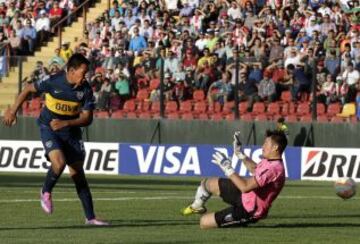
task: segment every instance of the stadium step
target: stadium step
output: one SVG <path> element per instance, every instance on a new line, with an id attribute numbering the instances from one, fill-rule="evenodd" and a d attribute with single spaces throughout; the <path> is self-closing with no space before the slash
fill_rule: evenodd
<path id="1" fill-rule="evenodd" d="M 53 37 L 48 43 L 40 48 L 40 50 L 35 52 L 33 56 L 29 56 L 23 63 L 23 72 L 22 77 L 30 76 L 33 71 L 37 61 L 42 61 L 46 67 L 48 66 L 48 62 L 50 58 L 54 55 L 54 50 L 58 47 L 59 43 L 59 37 Z M 70 47 L 74 48 L 77 40 L 81 39 L 83 34 L 83 17 L 78 17 L 76 21 L 71 24 L 71 26 L 63 28 L 62 35 L 62 41 L 70 41 Z M 2 86 L 0 86 L 0 114 L 7 106 L 7 104 L 12 104 L 17 93 L 17 89 L 2 89 Z M 96 20 L 107 8 L 107 0 L 101 0 L 88 10 L 87 15 L 87 22 L 91 22 Z M 8 75 L 2 78 L 0 84 L 18 84 L 19 74 L 19 68 L 15 67 L 10 69 Z"/>

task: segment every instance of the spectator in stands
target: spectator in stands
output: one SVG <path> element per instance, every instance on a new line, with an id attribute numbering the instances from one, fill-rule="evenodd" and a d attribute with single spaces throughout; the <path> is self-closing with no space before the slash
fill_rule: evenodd
<path id="1" fill-rule="evenodd" d="M 268 103 L 275 101 L 276 97 L 276 89 L 275 84 L 272 80 L 270 76 L 270 72 L 266 71 L 265 71 L 263 75 L 263 79 L 260 82 L 258 86 L 258 94 L 261 100 L 265 102 L 270 102 Z"/>
<path id="2" fill-rule="evenodd" d="M 247 110 L 248 112 L 252 111 L 253 104 L 261 99 L 259 98 L 258 94 L 258 90 L 256 84 L 257 83 L 253 80 L 249 80 L 247 79 L 247 75 L 245 72 L 241 72 L 243 73 L 240 73 L 239 86 L 239 92 L 238 90 L 239 100 L 242 101 L 247 101 L 248 103 Z"/>
<path id="3" fill-rule="evenodd" d="M 65 63 L 65 61 L 60 55 L 60 49 L 58 48 L 56 48 L 54 52 L 55 52 L 55 54 L 49 61 L 49 65 L 56 64 L 61 68 L 64 67 Z"/>
<path id="4" fill-rule="evenodd" d="M 53 25 L 59 21 L 62 17 L 64 13 L 62 8 L 60 8 L 59 3 L 58 1 L 54 1 L 52 6 L 49 11 L 49 16 L 51 24 L 52 25 Z"/>
<path id="5" fill-rule="evenodd" d="M 360 73 L 358 70 L 354 69 L 354 66 L 352 62 L 349 62 L 347 67 L 345 71 L 342 73 L 342 77 L 345 81 L 349 87 L 349 93 L 348 98 L 347 100 L 349 101 L 354 99 L 357 92 L 357 87 L 360 81 Z"/>
<path id="6" fill-rule="evenodd" d="M 35 28 L 32 26 L 31 21 L 32 20 L 27 19 L 26 21 L 26 25 L 21 32 L 20 39 L 21 37 L 23 52 L 28 54 L 32 54 L 34 51 L 36 40 L 37 37 Z"/>
<path id="7" fill-rule="evenodd" d="M 129 50 L 135 52 L 143 51 L 143 49 L 147 48 L 147 43 L 144 37 L 139 34 L 139 30 L 137 27 L 133 29 L 133 34 L 135 35 L 131 38 L 129 46 Z"/>
<path id="8" fill-rule="evenodd" d="M 233 90 L 233 86 L 231 83 L 231 74 L 228 70 L 222 74 L 222 75 L 221 79 L 217 81 L 212 83 L 209 88 L 207 96 L 209 103 L 212 104 L 215 102 L 218 102 L 223 105 L 223 104 L 232 99 Z"/>
<path id="9" fill-rule="evenodd" d="M 104 78 L 99 93 L 98 101 L 97 105 L 97 109 L 102 110 L 107 110 L 109 107 L 110 100 L 110 96 L 112 91 L 112 86 L 109 78 Z"/>
<path id="10" fill-rule="evenodd" d="M 40 17 L 36 19 L 35 28 L 36 29 L 39 43 L 41 43 L 47 40 L 49 40 L 48 39 L 50 35 L 50 19 L 46 16 L 46 12 L 43 8 L 39 13 Z"/>
<path id="11" fill-rule="evenodd" d="M 130 87 L 128 79 L 125 74 L 121 72 L 122 73 L 119 73 L 118 79 L 115 84 L 115 88 L 120 98 L 122 103 L 123 103 L 130 98 Z"/>
<path id="12" fill-rule="evenodd" d="M 72 56 L 73 52 L 71 48 L 70 47 L 70 42 L 66 41 L 64 41 L 61 46 L 60 52 L 59 54 L 62 59 L 63 59 L 66 63 L 71 56 Z"/>
<path id="13" fill-rule="evenodd" d="M 338 99 L 341 103 L 343 105 L 348 102 L 349 102 L 348 100 L 349 96 L 348 95 L 349 91 L 349 87 L 347 83 L 345 81 L 341 76 L 338 76 L 336 79 L 337 84 L 336 85 L 336 93 L 337 101 Z"/>
<path id="14" fill-rule="evenodd" d="M 318 98 L 319 101 L 328 105 L 333 102 L 336 102 L 337 100 L 336 87 L 336 83 L 335 83 L 331 74 L 328 74 L 326 77 L 326 81 L 321 85 Z"/>
<path id="15" fill-rule="evenodd" d="M 325 60 L 325 66 L 326 68 L 333 77 L 334 78 L 339 73 L 340 69 L 340 59 L 337 55 L 336 57 L 336 52 L 335 50 L 331 50 L 329 53 L 329 55 Z"/>

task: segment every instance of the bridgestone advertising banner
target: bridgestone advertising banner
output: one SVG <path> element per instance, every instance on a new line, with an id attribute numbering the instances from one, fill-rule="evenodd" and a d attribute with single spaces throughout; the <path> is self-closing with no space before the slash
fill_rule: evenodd
<path id="1" fill-rule="evenodd" d="M 344 177 L 352 177 L 355 181 L 360 182 L 360 150 L 353 148 L 302 148 L 301 163 L 302 167 L 302 179 L 307 180 L 330 180 L 332 181 Z"/>
<path id="2" fill-rule="evenodd" d="M 10 141 L 0 140 L 0 172 L 46 172 L 51 164 L 46 159 L 42 143 L 39 141 Z M 119 143 L 89 143 L 85 142 L 84 144 L 86 152 L 86 156 L 84 166 L 86 173 L 91 174 L 118 174 L 118 151 Z M 68 172 L 67 167 L 64 173 Z"/>

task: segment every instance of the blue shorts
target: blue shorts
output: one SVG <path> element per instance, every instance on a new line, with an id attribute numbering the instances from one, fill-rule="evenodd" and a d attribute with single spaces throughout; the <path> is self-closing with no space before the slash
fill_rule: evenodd
<path id="1" fill-rule="evenodd" d="M 40 124 L 40 130 L 41 138 L 46 154 L 47 159 L 50 151 L 57 149 L 62 151 L 65 157 L 66 164 L 70 165 L 76 162 L 84 161 L 85 157 L 85 152 L 84 145 L 82 139 L 82 132 L 80 128 L 75 128 L 65 129 L 58 131 L 53 131 L 50 127 L 46 125 Z"/>

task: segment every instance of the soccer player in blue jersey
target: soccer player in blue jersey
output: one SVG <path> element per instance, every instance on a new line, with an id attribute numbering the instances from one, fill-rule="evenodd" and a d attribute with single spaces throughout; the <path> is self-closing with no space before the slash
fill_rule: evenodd
<path id="1" fill-rule="evenodd" d="M 40 128 L 41 138 L 48 159 L 52 164 L 46 176 L 45 181 L 40 193 L 41 205 L 46 214 L 50 214 L 53 212 L 52 191 L 67 164 L 72 179 L 73 179 L 79 197 L 84 208 L 86 219 L 85 223 L 91 225 L 108 225 L 110 223 L 96 219 L 94 211 L 92 197 L 84 172 L 83 165 L 85 157 L 85 153 L 83 144 L 81 127 L 87 126 L 91 124 L 93 118 L 94 98 L 91 87 L 85 79 L 85 75 L 88 71 L 89 66 L 89 62 L 82 54 L 74 54 L 69 59 L 65 71 L 60 72 L 45 80 L 39 80 L 26 86 L 23 91 L 19 94 L 13 106 L 6 111 L 4 116 L 3 121 L 6 126 L 12 126 L 16 121 L 16 115 L 18 110 L 29 94 L 34 93 L 45 93 L 45 104 L 38 119 L 38 124 Z"/>

